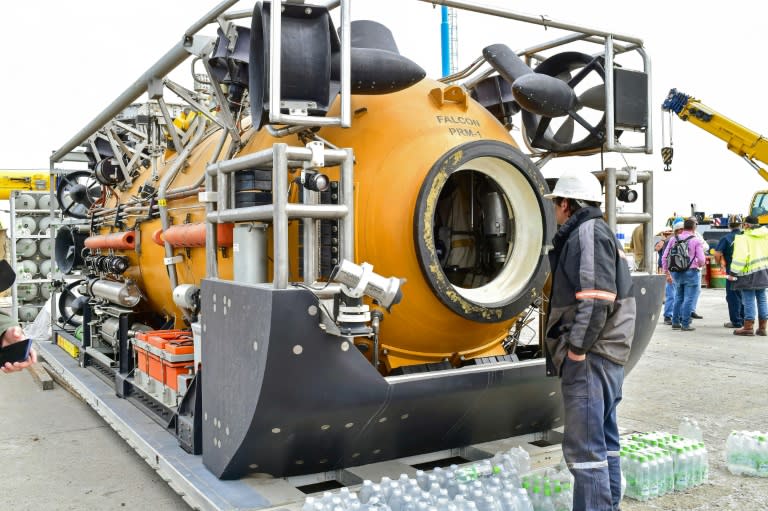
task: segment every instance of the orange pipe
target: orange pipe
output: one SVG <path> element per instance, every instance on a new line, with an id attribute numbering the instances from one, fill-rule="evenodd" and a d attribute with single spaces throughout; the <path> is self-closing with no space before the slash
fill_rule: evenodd
<path id="1" fill-rule="evenodd" d="M 127 250 L 131 250 L 135 248 L 135 232 L 131 231 L 119 232 L 103 235 L 90 236 L 84 241 L 85 247 L 92 249 L 106 249 Z"/>
<path id="2" fill-rule="evenodd" d="M 157 244 L 161 246 L 165 245 L 162 239 L 162 229 L 156 229 L 152 234 L 152 240 Z"/>
<path id="3" fill-rule="evenodd" d="M 205 246 L 206 223 L 192 223 L 186 224 L 174 225 L 162 232 L 156 231 L 152 237 L 157 244 L 162 245 L 164 241 L 169 242 L 174 248 L 197 248 Z M 217 225 L 217 243 L 218 247 L 231 247 L 233 244 L 233 230 L 234 224 L 228 223 Z"/>

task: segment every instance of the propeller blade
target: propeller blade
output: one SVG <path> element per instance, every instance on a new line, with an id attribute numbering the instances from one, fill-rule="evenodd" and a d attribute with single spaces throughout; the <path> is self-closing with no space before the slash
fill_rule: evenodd
<path id="1" fill-rule="evenodd" d="M 563 123 L 557 131 L 554 136 L 554 140 L 559 143 L 565 144 L 571 142 L 573 138 L 574 132 L 574 127 L 575 123 L 573 118 L 569 116 Z"/>
<path id="2" fill-rule="evenodd" d="M 506 80 L 511 84 L 522 76 L 533 73 L 533 70 L 513 51 L 507 46 L 503 44 L 494 44 L 483 49 L 483 55 L 487 62 Z"/>
<path id="3" fill-rule="evenodd" d="M 562 117 L 575 108 L 578 103 L 575 93 L 568 84 L 552 76 L 536 73 L 531 73 L 522 76 L 513 82 L 512 87 L 513 96 L 523 109 L 535 114 L 547 117 Z"/>
<path id="4" fill-rule="evenodd" d="M 578 97 L 578 102 L 584 107 L 600 111 L 605 111 L 605 87 L 603 83 L 598 85 L 594 86 L 587 90 Z"/>

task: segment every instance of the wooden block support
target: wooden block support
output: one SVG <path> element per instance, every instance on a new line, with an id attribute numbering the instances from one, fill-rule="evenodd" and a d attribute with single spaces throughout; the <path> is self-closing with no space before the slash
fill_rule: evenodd
<path id="1" fill-rule="evenodd" d="M 49 374 L 43 367 L 41 363 L 30 365 L 27 369 L 32 376 L 34 380 L 38 383 L 42 390 L 52 390 L 54 386 L 54 382 L 52 377 Z"/>

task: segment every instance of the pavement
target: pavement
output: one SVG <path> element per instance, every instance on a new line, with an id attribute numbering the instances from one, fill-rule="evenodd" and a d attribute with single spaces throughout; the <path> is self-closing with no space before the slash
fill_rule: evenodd
<path id="1" fill-rule="evenodd" d="M 61 510 L 132 510 L 146 508 L 155 511 L 165 511 L 189 509 L 182 499 L 91 408 L 57 384 L 50 390 L 42 391 L 28 371 L 10 374 L 0 373 L 0 510 L 32 510 L 36 511 Z"/>
<path id="2" fill-rule="evenodd" d="M 768 431 L 768 371 L 765 364 L 768 359 L 768 337 L 734 337 L 732 330 L 722 327 L 728 318 L 724 289 L 703 289 L 697 310 L 704 318 L 693 322 L 696 331 L 686 332 L 671 329 L 660 320 L 648 349 L 631 373 L 626 377 L 623 389 L 623 400 L 618 409 L 620 429 L 643 432 L 660 430 L 677 433 L 681 418 L 685 416 L 697 419 L 703 433 L 703 439 L 709 455 L 710 479 L 707 484 L 682 492 L 677 492 L 643 503 L 626 499 L 622 504 L 622 511 L 669 510 L 717 510 L 762 511 L 768 508 L 768 479 L 735 476 L 728 473 L 724 458 L 724 442 L 731 430 L 753 430 Z"/>
<path id="3" fill-rule="evenodd" d="M 645 354 L 625 381 L 623 401 L 619 407 L 619 423 L 622 430 L 643 432 L 657 430 L 676 432 L 683 416 L 695 418 L 701 426 L 710 461 L 710 481 L 703 486 L 672 494 L 643 503 L 626 499 L 622 504 L 623 511 L 668 510 L 763 510 L 768 508 L 768 479 L 734 476 L 727 472 L 723 456 L 725 440 L 732 429 L 768 431 L 768 370 L 768 337 L 739 338 L 721 325 L 728 320 L 724 289 L 703 289 L 697 310 L 705 318 L 694 321 L 695 332 L 674 331 L 661 321 Z M 25 372 L 10 375 L 0 374 L 0 510 L 100 510 L 149 508 L 160 511 L 189 509 L 186 503 L 88 406 L 58 385 L 53 390 L 42 391 L 29 374 Z"/>

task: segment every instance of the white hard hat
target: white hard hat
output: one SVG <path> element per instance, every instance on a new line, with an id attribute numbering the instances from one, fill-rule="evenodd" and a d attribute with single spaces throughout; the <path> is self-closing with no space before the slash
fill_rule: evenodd
<path id="1" fill-rule="evenodd" d="M 601 182 L 591 173 L 586 171 L 572 170 L 567 170 L 560 177 L 551 193 L 544 195 L 544 198 L 552 199 L 557 197 L 584 200 L 599 203 L 603 203 Z"/>

